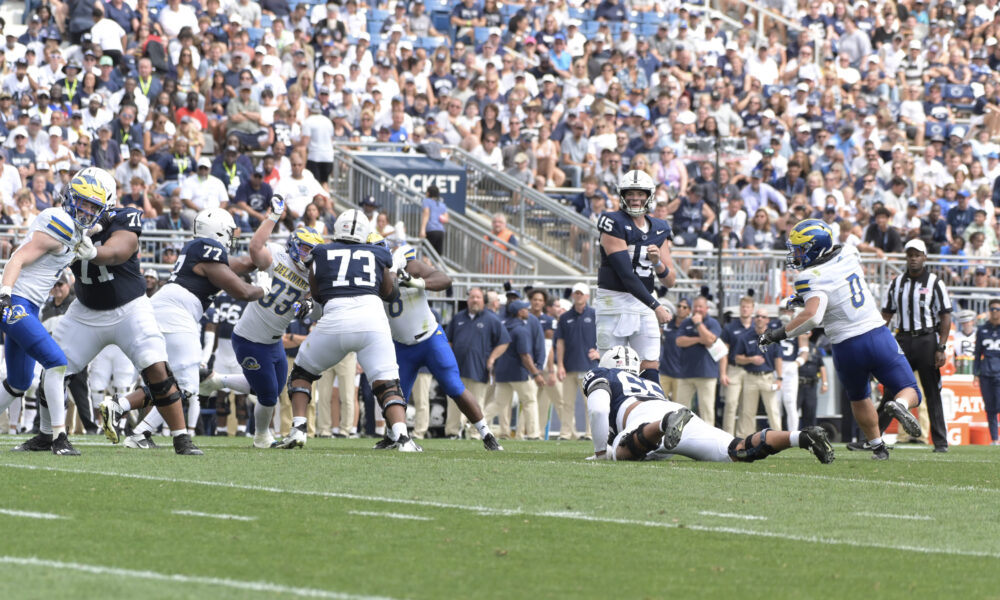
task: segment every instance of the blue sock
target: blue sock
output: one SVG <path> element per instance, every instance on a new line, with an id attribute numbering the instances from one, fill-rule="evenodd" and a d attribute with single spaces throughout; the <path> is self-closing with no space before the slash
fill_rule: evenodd
<path id="1" fill-rule="evenodd" d="M 654 368 L 648 368 L 640 372 L 640 377 L 648 380 L 654 383 L 658 384 L 660 383 L 658 369 Z"/>

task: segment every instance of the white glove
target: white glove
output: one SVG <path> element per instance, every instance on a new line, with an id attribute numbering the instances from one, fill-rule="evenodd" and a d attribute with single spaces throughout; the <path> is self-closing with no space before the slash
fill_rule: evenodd
<path id="1" fill-rule="evenodd" d="M 267 272 L 259 271 L 254 275 L 254 285 L 263 289 L 265 296 L 271 293 L 272 277 Z"/>
<path id="2" fill-rule="evenodd" d="M 403 286 L 418 289 L 425 289 L 426 283 L 424 279 L 419 277 L 414 277 L 406 273 L 405 279 L 401 277 L 399 280 L 399 284 Z"/>
<path id="3" fill-rule="evenodd" d="M 90 237 L 85 235 L 84 235 L 79 243 L 75 246 L 74 253 L 79 260 L 88 261 L 93 260 L 97 254 L 97 250 Z"/>
<path id="4" fill-rule="evenodd" d="M 272 221 L 276 222 L 280 220 L 285 210 L 285 200 L 281 195 L 275 194 L 270 199 L 271 214 L 267 217 Z"/>

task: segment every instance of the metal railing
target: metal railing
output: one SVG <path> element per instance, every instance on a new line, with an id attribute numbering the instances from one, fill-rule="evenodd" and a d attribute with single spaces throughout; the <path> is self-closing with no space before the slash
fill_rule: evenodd
<path id="1" fill-rule="evenodd" d="M 420 231 L 423 195 L 393 178 L 340 146 L 335 153 L 333 171 L 330 181 L 330 192 L 338 200 L 350 206 L 358 206 L 363 199 L 373 196 L 391 223 L 402 222 L 407 232 L 411 234 Z M 537 262 L 532 254 L 519 249 L 509 252 L 497 244 L 503 243 L 487 229 L 465 215 L 449 213 L 449 222 L 444 243 L 445 262 L 455 269 L 470 272 L 496 273 L 504 275 L 529 275 L 537 272 Z"/>

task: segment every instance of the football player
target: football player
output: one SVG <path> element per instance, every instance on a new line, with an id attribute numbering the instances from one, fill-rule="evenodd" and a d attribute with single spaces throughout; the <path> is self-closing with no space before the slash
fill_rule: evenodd
<path id="1" fill-rule="evenodd" d="M 753 462 L 795 446 L 811 451 L 824 465 L 834 461 L 834 451 L 821 427 L 789 432 L 765 429 L 745 438 L 739 438 L 708 424 L 682 405 L 666 400 L 659 385 L 639 377 L 640 361 L 638 354 L 629 347 L 617 346 L 603 355 L 598 367 L 588 372 L 582 383 L 593 431 L 599 431 L 594 425 L 598 420 L 607 421 L 609 428 L 609 450 L 606 455 L 613 460 L 653 460 L 679 455 L 700 461 L 723 462 Z"/>
<path id="2" fill-rule="evenodd" d="M 200 412 L 198 398 L 201 351 L 199 323 L 204 312 L 221 288 L 237 299 L 251 301 L 259 299 L 270 291 L 270 276 L 258 272 L 256 284 L 246 283 L 239 274 L 254 270 L 249 257 L 229 258 L 233 246 L 235 226 L 232 216 L 223 209 L 214 208 L 201 211 L 195 218 L 193 226 L 194 239 L 185 244 L 167 282 L 150 300 L 156 316 L 156 321 L 165 339 L 167 354 L 181 392 L 189 398 L 188 425 L 187 433 L 192 435 Z M 155 405 L 125 442 L 126 447 L 143 449 L 153 447 L 146 433 L 156 431 L 164 420 Z M 121 399 L 111 399 L 102 404 L 102 415 L 106 410 L 113 420 L 123 411 L 141 405 L 143 398 L 142 389 Z M 174 425 L 170 424 L 172 436 L 176 437 Z"/>
<path id="3" fill-rule="evenodd" d="M 598 273 L 598 289 L 594 300 L 598 351 L 602 353 L 617 345 L 627 345 L 635 349 L 642 360 L 641 376 L 657 384 L 660 349 L 659 325 L 667 322 L 671 316 L 653 295 L 654 278 L 667 287 L 673 285 L 676 275 L 669 267 L 671 228 L 667 222 L 646 215 L 653 205 L 655 186 L 653 179 L 643 171 L 634 170 L 624 174 L 619 185 L 621 210 L 605 212 L 597 221 L 601 248 L 601 261 Z M 595 447 L 603 442 L 595 438 Z"/>
<path id="4" fill-rule="evenodd" d="M 233 298 L 223 291 L 214 298 L 211 320 L 205 327 L 200 368 L 205 368 L 214 354 L 213 370 L 226 373 L 240 373 L 240 367 L 233 348 L 232 339 L 233 330 L 248 305 L 246 301 Z M 249 389 L 233 390 L 223 387 L 216 395 L 216 436 L 228 436 L 227 422 L 230 411 L 230 392 L 235 392 L 233 402 L 236 408 L 237 422 L 237 430 L 236 435 L 242 437 L 246 436 L 247 406 Z M 199 395 L 206 396 L 200 388 Z"/>
<path id="5" fill-rule="evenodd" d="M 19 446 L 15 450 L 37 451 L 50 450 L 57 455 L 80 455 L 67 438 L 65 421 L 64 378 L 67 371 L 67 357 L 62 348 L 45 329 L 38 318 L 40 306 L 45 302 L 57 278 L 79 256 L 81 247 L 88 254 L 87 231 L 95 226 L 113 201 L 114 190 L 110 189 L 87 169 L 76 174 L 66 189 L 62 207 L 53 207 L 44 210 L 36 216 L 23 242 L 9 259 L 0 278 L 0 326 L 5 336 L 4 355 L 7 374 L 0 390 L 0 413 L 27 391 L 32 383 L 36 361 L 43 366 L 42 385 L 47 401 L 48 409 L 42 412 L 39 435 Z"/>
<path id="6" fill-rule="evenodd" d="M 395 449 L 407 452 L 418 452 L 422 449 L 410 439 L 405 421 L 406 403 L 399 385 L 399 373 L 388 320 L 381 299 L 392 303 L 400 295 L 392 269 L 392 257 L 384 246 L 366 243 L 372 224 L 362 212 L 352 209 L 342 213 L 334 223 L 332 242 L 314 247 L 310 287 L 313 298 L 323 307 L 323 315 L 300 347 L 289 380 L 289 394 L 293 408 L 293 426 L 288 436 L 277 444 L 283 448 L 303 447 L 306 441 L 306 410 L 311 397 L 311 386 L 325 370 L 338 363 L 350 352 L 356 352 L 358 361 L 371 383 L 371 387 L 390 429 L 388 433 Z"/>
<path id="7" fill-rule="evenodd" d="M 908 410 L 920 404 L 920 396 L 914 375 L 900 347 L 885 324 L 878 305 L 865 280 L 858 251 L 852 246 L 834 245 L 833 235 L 826 223 L 817 219 L 807 219 L 796 224 L 789 233 L 787 267 L 799 271 L 795 286 L 795 301 L 805 306 L 788 324 L 768 330 L 759 337 L 762 346 L 810 332 L 814 328 L 823 327 L 832 344 L 834 366 L 850 400 L 853 414 L 873 451 L 873 460 L 889 459 L 888 450 L 880 435 L 877 411 L 870 398 L 870 377 L 874 376 L 886 388 L 881 409 L 896 418 L 907 433 L 914 437 L 921 437 L 920 423 Z"/>
<path id="8" fill-rule="evenodd" d="M 399 293 L 397 298 L 384 304 L 396 351 L 403 397 L 409 399 L 419 368 L 427 367 L 447 395 L 452 398 L 461 411 L 478 430 L 487 450 L 502 450 L 487 424 L 476 398 L 465 387 L 461 380 L 457 362 L 446 337 L 429 306 L 426 291 L 443 291 L 450 287 L 451 279 L 444 273 L 417 259 L 416 248 L 404 244 L 393 252 L 393 268 L 399 280 Z M 387 436 L 377 447 L 387 447 L 391 445 Z"/>
<path id="9" fill-rule="evenodd" d="M 201 390 L 203 394 L 225 386 L 239 393 L 248 393 L 252 389 L 257 398 L 254 414 L 256 427 L 253 443 L 255 448 L 270 448 L 274 443 L 270 425 L 281 391 L 287 380 L 288 366 L 282 338 L 292 319 L 312 311 L 309 282 L 313 248 L 323 243 L 323 238 L 312 228 L 300 226 L 289 235 L 286 247 L 267 241 L 285 211 L 283 197 L 276 195 L 271 198 L 270 212 L 254 234 L 249 247 L 251 259 L 256 267 L 272 277 L 272 285 L 268 294 L 256 302 L 249 304 L 234 328 L 232 338 L 233 350 L 243 374 L 213 373 L 202 385 Z"/>

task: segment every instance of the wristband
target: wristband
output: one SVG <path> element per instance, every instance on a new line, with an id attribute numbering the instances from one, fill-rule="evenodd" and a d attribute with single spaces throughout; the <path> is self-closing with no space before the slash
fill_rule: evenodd
<path id="1" fill-rule="evenodd" d="M 946 345 L 942 344 L 938 344 L 936 348 L 937 348 L 937 352 L 944 352 L 946 349 Z"/>
<path id="2" fill-rule="evenodd" d="M 774 378 L 776 379 L 775 380 L 781 381 L 782 379 L 783 381 L 783 377 L 779 376 Z"/>
<path id="3" fill-rule="evenodd" d="M 0 288 L 0 296 L 11 296 L 12 294 L 12 287 L 10 286 L 3 286 L 1 287 Z"/>
<path id="4" fill-rule="evenodd" d="M 272 221 L 272 222 L 277 223 L 281 220 L 281 214 L 277 214 L 273 212 L 269 214 L 267 218 Z"/>
<path id="5" fill-rule="evenodd" d="M 667 266 L 661 262 L 655 267 L 657 268 L 662 266 L 663 268 L 662 273 L 656 272 L 657 277 L 661 279 L 667 277 L 670 271 L 668 266 Z"/>

